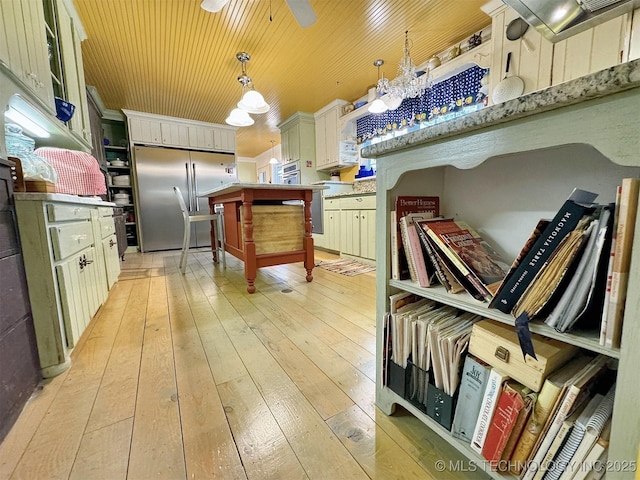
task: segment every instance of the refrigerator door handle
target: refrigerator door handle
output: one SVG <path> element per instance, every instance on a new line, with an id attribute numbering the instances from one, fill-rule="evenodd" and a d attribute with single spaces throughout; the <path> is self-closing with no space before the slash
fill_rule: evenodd
<path id="1" fill-rule="evenodd" d="M 200 211 L 199 206 L 199 204 L 197 196 L 197 190 L 198 192 L 197 184 L 196 167 L 195 163 L 192 163 L 192 171 L 193 175 L 192 180 L 193 192 L 193 196 L 196 212 Z"/>
<path id="2" fill-rule="evenodd" d="M 193 211 L 192 199 L 193 197 L 191 190 L 192 188 L 190 180 L 190 177 L 189 166 L 188 162 L 185 162 L 186 175 L 187 179 L 187 187 L 188 207 L 190 212 Z"/>

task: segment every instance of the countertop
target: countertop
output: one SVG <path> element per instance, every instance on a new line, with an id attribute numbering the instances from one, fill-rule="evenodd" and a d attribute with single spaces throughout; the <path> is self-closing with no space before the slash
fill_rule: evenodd
<path id="1" fill-rule="evenodd" d="M 235 182 L 233 183 L 229 183 L 208 191 L 200 193 L 197 197 L 206 197 L 223 194 L 231 193 L 245 189 L 268 190 L 289 190 L 293 191 L 308 190 L 323 190 L 329 188 L 322 185 L 300 185 L 278 184 L 256 183 L 247 183 Z"/>
<path id="2" fill-rule="evenodd" d="M 14 197 L 16 201 L 50 201 L 81 204 L 113 207 L 117 206 L 115 203 L 104 201 L 98 197 L 88 197 L 57 193 L 29 192 L 15 192 Z"/>
<path id="3" fill-rule="evenodd" d="M 373 196 L 377 195 L 376 194 L 375 190 L 374 192 L 358 193 L 354 192 L 344 193 L 339 193 L 327 195 L 324 196 L 325 199 L 330 198 L 337 198 L 342 197 L 340 198 L 353 197 Z"/>
<path id="4" fill-rule="evenodd" d="M 466 115 L 375 144 L 363 148 L 361 155 L 365 158 L 376 158 L 387 153 L 409 148 L 448 137 L 548 111 L 617 93 L 640 86 L 640 59 L 624 63 L 553 86 L 523 95 L 513 100 L 484 108 Z"/>

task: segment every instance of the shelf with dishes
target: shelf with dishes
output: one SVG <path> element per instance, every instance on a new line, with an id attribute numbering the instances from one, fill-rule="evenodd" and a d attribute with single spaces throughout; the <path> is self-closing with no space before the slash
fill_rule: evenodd
<path id="1" fill-rule="evenodd" d="M 138 244 L 138 238 L 135 208 L 135 191 L 131 175 L 131 168 L 129 164 L 129 152 L 126 146 L 105 146 L 105 150 L 107 154 L 107 169 L 106 178 L 108 195 L 108 199 L 124 210 L 126 235 L 128 247 L 136 247 Z"/>

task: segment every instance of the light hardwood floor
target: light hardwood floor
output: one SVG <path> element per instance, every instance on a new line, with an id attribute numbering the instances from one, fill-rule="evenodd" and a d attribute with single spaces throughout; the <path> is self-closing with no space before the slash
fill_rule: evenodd
<path id="1" fill-rule="evenodd" d="M 73 351 L 71 369 L 41 385 L 0 447 L 0 479 L 186 479 L 445 479 L 464 478 L 461 472 L 438 472 L 434 463 L 440 458 L 464 461 L 457 453 L 401 408 L 390 418 L 375 408 L 375 273 L 349 277 L 315 268 L 313 283 L 306 283 L 301 263 L 259 269 L 256 294 L 248 295 L 241 262 L 227 254 L 227 270 L 212 263 L 210 251 L 191 254 L 186 276 L 177 271 L 179 253 L 127 254 L 120 279 Z M 336 257 L 316 251 L 316 260 Z"/>

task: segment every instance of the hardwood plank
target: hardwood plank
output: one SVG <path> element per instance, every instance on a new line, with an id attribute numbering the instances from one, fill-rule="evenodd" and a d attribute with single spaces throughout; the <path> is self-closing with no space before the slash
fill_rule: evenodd
<path id="1" fill-rule="evenodd" d="M 12 473 L 39 427 L 43 419 L 56 397 L 66 377 L 68 370 L 58 376 L 42 382 L 28 401 L 12 428 L 0 444 L 0 478 L 10 478 Z"/>
<path id="2" fill-rule="evenodd" d="M 398 406 L 394 415 L 388 416 L 376 408 L 375 421 L 396 443 L 431 475 L 439 480 L 478 479 L 487 479 L 487 475 L 478 468 L 474 467 L 467 458 L 462 456 L 459 452 L 424 425 L 421 421 L 404 409 Z M 461 467 L 456 471 L 447 467 L 443 472 L 436 468 L 436 463 L 439 459 Z"/>
<path id="3" fill-rule="evenodd" d="M 187 478 L 228 478 L 241 479 L 246 477 L 230 428 L 211 373 L 205 352 L 190 310 L 189 303 L 185 301 L 185 291 L 178 275 L 170 275 L 169 280 L 169 310 L 175 359 L 175 366 L 179 400 L 179 409 L 185 458 Z"/>
<path id="4" fill-rule="evenodd" d="M 73 350 L 71 368 L 48 383 L 29 403 L 0 448 L 0 478 L 147 479 L 247 478 L 253 480 L 277 478 L 371 478 L 470 479 L 487 477 L 479 472 L 435 472 L 435 461 L 441 458 L 468 464 L 455 450 L 402 408 L 389 417 L 374 407 L 374 356 L 367 344 L 373 336 L 348 318 L 354 310 L 363 318 L 375 302 L 362 292 L 370 279 L 346 277 L 319 271 L 315 281 L 307 284 L 301 263 L 259 269 L 256 281 L 258 292 L 247 294 L 242 262 L 228 255 L 226 269 L 212 262 L 211 251 L 204 249 L 190 255 L 186 276 L 177 272 L 178 251 L 128 255 L 118 283 Z M 323 308 L 327 297 L 334 297 L 330 309 Z M 325 386 L 329 399 L 319 398 Z M 331 254 L 320 254 L 317 258 L 332 258 Z"/>
<path id="5" fill-rule="evenodd" d="M 257 303 L 258 308 L 280 329 L 284 332 L 289 340 L 293 343 L 339 387 L 354 402 L 373 415 L 374 404 L 375 384 L 374 380 L 369 379 L 331 347 L 325 344 L 302 329 L 295 327 L 295 322 L 282 320 L 286 316 L 277 310 L 273 303 L 264 301 Z"/>
<path id="6" fill-rule="evenodd" d="M 347 478 L 366 478 L 365 474 L 332 433 L 313 407 L 273 358 L 230 303 L 226 299 L 216 298 L 214 308 L 217 312 L 226 331 L 260 392 L 310 478 Z M 238 283 L 236 294 L 243 295 L 242 290 L 246 290 L 245 286 Z"/>
<path id="7" fill-rule="evenodd" d="M 133 417 L 132 417 L 86 434 L 83 436 L 73 468 L 69 476 L 69 480 L 106 479 L 113 480 L 126 479 L 130 444 L 133 425 Z"/>
<path id="8" fill-rule="evenodd" d="M 146 308 L 149 293 L 150 279 L 148 277 L 140 280 L 125 280 L 118 282 L 113 301 L 108 303 L 104 308 L 105 321 L 119 325 L 112 352 L 109 358 L 91 413 L 86 429 L 89 432 L 117 423 L 134 416 L 139 373 Z M 125 301 L 124 305 L 120 297 Z"/>
<path id="9" fill-rule="evenodd" d="M 179 418 L 177 389 L 174 368 L 174 358 L 171 343 L 171 334 L 168 316 L 167 293 L 164 277 L 151 277 L 149 301 L 147 312 L 140 370 L 140 374 L 128 475 L 130 479 L 164 478 L 173 479 L 186 478 L 186 474 Z"/>
<path id="10" fill-rule="evenodd" d="M 249 479 L 264 479 L 268 478 L 279 479 L 304 479 L 308 477 L 287 440 L 250 377 L 248 375 L 219 385 L 219 391 L 231 428 L 235 432 L 234 437 Z"/>
<path id="11" fill-rule="evenodd" d="M 426 475 L 424 470 L 405 452 L 372 419 L 356 406 L 355 406 L 327 420 L 328 424 L 341 441 L 371 478 L 391 478 L 399 480 L 420 479 L 436 479 L 441 477 Z"/>
<path id="12" fill-rule="evenodd" d="M 113 343 L 117 330 L 116 326 L 107 321 L 107 317 L 100 313 L 92 320 L 93 328 L 83 336 L 83 342 L 76 347 L 72 364 L 56 397 L 43 419 L 13 474 L 14 478 L 65 478 L 69 476 L 82 438 Z M 26 461 L 31 458 L 39 458 L 37 463 Z"/>
<path id="13" fill-rule="evenodd" d="M 243 315 L 244 320 L 283 369 L 317 411 L 324 420 L 354 404 L 349 397 L 334 384 L 332 380 L 319 369 L 316 365 L 257 310 L 250 313 L 246 309 Z M 230 298 L 232 304 L 238 308 L 235 304 L 233 298 Z"/>

